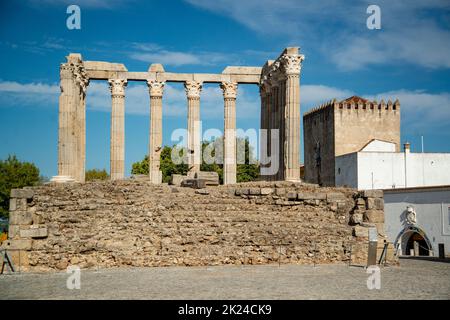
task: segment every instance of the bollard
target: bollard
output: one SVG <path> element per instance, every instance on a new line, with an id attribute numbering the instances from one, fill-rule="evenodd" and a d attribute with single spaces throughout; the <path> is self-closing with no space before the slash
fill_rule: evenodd
<path id="1" fill-rule="evenodd" d="M 444 245 L 443 243 L 439 243 L 438 245 L 439 255 L 439 259 L 445 259 L 445 250 Z"/>

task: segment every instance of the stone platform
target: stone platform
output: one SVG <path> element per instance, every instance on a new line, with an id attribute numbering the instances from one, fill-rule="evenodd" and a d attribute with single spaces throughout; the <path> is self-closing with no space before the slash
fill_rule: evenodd
<path id="1" fill-rule="evenodd" d="M 23 271 L 63 270 L 70 265 L 77 265 L 82 268 L 136 266 L 201 266 L 208 265 L 281 264 L 366 263 L 368 226 L 377 226 L 381 242 L 384 234 L 382 202 L 382 193 L 378 191 L 359 192 L 352 189 L 338 188 L 320 188 L 315 185 L 286 182 L 257 182 L 205 188 L 200 190 L 162 185 L 157 185 L 138 180 L 119 180 L 86 183 L 52 184 L 24 189 L 13 189 L 11 195 L 9 240 L 2 245 L 9 250 L 16 265 Z"/>

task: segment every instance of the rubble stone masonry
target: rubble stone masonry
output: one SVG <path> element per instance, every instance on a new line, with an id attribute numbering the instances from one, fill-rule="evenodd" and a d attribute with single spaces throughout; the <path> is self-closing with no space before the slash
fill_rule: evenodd
<path id="1" fill-rule="evenodd" d="M 132 180 L 113 181 L 59 184 L 50 184 L 38 187 L 11 190 L 9 238 L 2 246 L 8 250 L 17 268 L 23 271 L 40 271 L 63 270 L 70 265 L 77 265 L 83 268 L 133 266 L 198 266 L 202 265 L 292 263 L 296 264 L 349 263 L 366 264 L 369 226 L 377 226 L 379 234 L 379 243 L 384 241 L 384 221 L 382 191 L 359 192 L 351 189 L 335 188 L 320 188 L 315 185 L 287 182 L 259 182 L 195 189 L 152 184 L 146 181 Z M 391 249 L 387 259 L 392 259 Z"/>

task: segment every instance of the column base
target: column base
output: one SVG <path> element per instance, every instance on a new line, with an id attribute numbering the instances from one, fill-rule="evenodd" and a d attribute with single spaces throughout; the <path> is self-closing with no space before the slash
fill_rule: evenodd
<path id="1" fill-rule="evenodd" d="M 159 171 L 154 171 L 150 173 L 150 182 L 156 184 L 161 184 L 162 182 L 162 171 L 158 170 Z"/>
<path id="2" fill-rule="evenodd" d="M 75 179 L 69 176 L 59 175 L 55 176 L 53 176 L 50 181 L 50 182 L 61 183 L 68 183 L 75 182 Z"/>

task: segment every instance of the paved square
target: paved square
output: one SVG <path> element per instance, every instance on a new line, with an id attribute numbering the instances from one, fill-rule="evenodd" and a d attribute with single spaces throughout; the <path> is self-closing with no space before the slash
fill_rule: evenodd
<path id="1" fill-rule="evenodd" d="M 420 260 L 402 259 L 400 267 L 386 267 L 381 269 L 381 290 L 368 290 L 366 282 L 369 275 L 364 268 L 341 265 L 321 265 L 316 267 L 303 265 L 276 265 L 254 266 L 177 267 L 127 268 L 81 271 L 81 290 L 69 290 L 66 286 L 66 281 L 69 275 L 64 273 L 2 275 L 0 279 L 1 299 L 450 299 L 450 263 Z"/>

